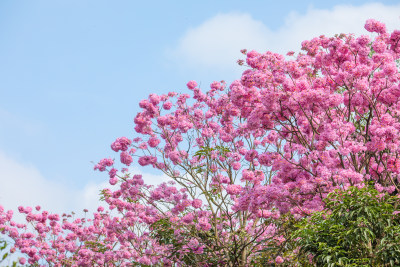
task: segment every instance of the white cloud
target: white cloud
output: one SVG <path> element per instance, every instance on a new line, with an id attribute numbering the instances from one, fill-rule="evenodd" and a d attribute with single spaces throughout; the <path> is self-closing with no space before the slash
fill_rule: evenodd
<path id="1" fill-rule="evenodd" d="M 392 6 L 386 6 L 380 3 L 372 3 L 360 6 L 342 5 L 336 6 L 330 10 L 323 10 L 310 8 L 304 16 L 293 12 L 287 16 L 284 26 L 274 33 L 277 40 L 274 44 L 274 48 L 284 53 L 288 50 L 294 50 L 300 48 L 301 41 L 322 35 L 331 36 L 338 33 L 353 33 L 357 35 L 370 35 L 364 28 L 365 21 L 370 18 L 376 19 L 385 23 L 389 31 L 400 27 L 400 5 Z M 281 47 L 278 43 L 284 44 Z"/>
<path id="2" fill-rule="evenodd" d="M 363 27 L 365 22 L 369 17 L 385 22 L 389 31 L 400 27 L 400 5 L 386 6 L 380 3 L 371 3 L 360 6 L 340 5 L 328 10 L 309 8 L 305 15 L 291 12 L 286 18 L 283 26 L 273 31 L 261 22 L 254 19 L 248 14 L 233 13 L 225 14 L 219 14 L 195 28 L 188 30 L 180 40 L 176 48 L 171 54 L 183 67 L 199 70 L 209 69 L 225 73 L 229 71 L 237 74 L 244 70 L 235 63 L 237 59 L 241 58 L 240 49 L 256 50 L 262 52 L 267 50 L 286 54 L 289 50 L 300 51 L 301 41 L 322 35 L 331 36 L 337 33 L 369 34 Z"/>
<path id="3" fill-rule="evenodd" d="M 190 64 L 199 65 L 202 67 L 214 67 L 221 68 L 234 62 L 234 59 L 240 56 L 239 51 L 244 48 L 262 49 L 269 42 L 267 37 L 271 34 L 267 27 L 261 22 L 254 20 L 249 14 L 242 14 L 235 13 L 231 14 L 220 14 L 206 21 L 197 28 L 190 29 L 180 41 L 177 49 L 174 53 L 183 60 Z"/>
<path id="4" fill-rule="evenodd" d="M 0 152 L 0 203 L 6 210 L 10 209 L 14 211 L 15 220 L 20 220 L 24 217 L 17 212 L 17 206 L 27 206 L 34 207 L 39 204 L 46 210 L 59 213 L 70 212 L 81 206 L 79 199 L 83 192 L 77 192 L 63 184 L 46 179 L 34 165 L 22 163 L 15 160 Z"/>
<path id="5" fill-rule="evenodd" d="M 103 206 L 104 208 L 107 204 L 104 202 L 99 200 L 100 198 L 100 191 L 105 188 L 112 188 L 108 181 L 104 181 L 100 183 L 97 183 L 91 182 L 86 185 L 83 191 L 79 193 L 82 205 L 80 208 L 80 210 L 87 208 L 88 210 L 93 212 L 97 210 L 98 206 Z M 105 174 L 104 177 L 108 177 Z"/>
<path id="6" fill-rule="evenodd" d="M 0 151 L 0 203 L 6 210 L 10 209 L 14 211 L 14 219 L 24 223 L 23 216 L 17 210 L 17 206 L 27 206 L 34 207 L 39 204 L 45 210 L 57 213 L 67 213 L 74 211 L 79 216 L 83 215 L 83 209 L 86 208 L 91 212 L 95 211 L 99 205 L 106 206 L 107 204 L 99 200 L 99 193 L 102 188 L 113 188 L 108 182 L 107 175 L 103 175 L 104 179 L 100 183 L 90 182 L 83 189 L 77 190 L 60 182 L 56 182 L 46 178 L 40 172 L 33 164 L 19 162 Z M 142 174 L 145 183 L 155 185 L 167 181 L 168 177 L 165 175 L 159 175 L 146 173 L 136 168 L 131 168 L 132 174 Z"/>

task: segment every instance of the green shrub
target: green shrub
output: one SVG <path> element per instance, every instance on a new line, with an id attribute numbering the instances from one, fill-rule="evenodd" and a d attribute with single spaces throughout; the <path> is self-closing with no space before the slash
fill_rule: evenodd
<path id="1" fill-rule="evenodd" d="M 293 238 L 297 238 L 296 244 L 300 247 L 298 258 L 303 262 L 309 259 L 318 266 L 400 266 L 400 217 L 396 210 L 399 205 L 399 198 L 391 195 L 380 193 L 370 185 L 360 189 L 352 187 L 345 191 L 336 191 L 328 195 L 326 206 L 324 210 L 304 219 L 297 225 L 298 230 L 294 232 Z"/>

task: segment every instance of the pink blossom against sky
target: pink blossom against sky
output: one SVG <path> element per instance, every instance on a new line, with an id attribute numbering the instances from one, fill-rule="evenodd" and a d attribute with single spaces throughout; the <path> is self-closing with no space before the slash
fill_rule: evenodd
<path id="1" fill-rule="evenodd" d="M 352 31 L 358 34 L 370 34 L 362 29 L 366 19 L 374 18 L 385 23 L 389 29 L 400 28 L 400 5 L 392 1 L 204 1 L 187 4 L 167 1 L 16 1 L 6 0 L 0 3 L 0 203 L 7 209 L 15 209 L 19 205 L 41 205 L 45 208 L 73 210 L 96 206 L 97 192 L 108 180 L 107 176 L 93 171 L 94 163 L 111 154 L 110 145 L 118 136 L 134 137 L 133 118 L 139 110 L 139 102 L 151 93 L 163 94 L 169 91 L 184 92 L 187 81 L 196 80 L 201 88 L 207 88 L 211 82 L 223 79 L 231 83 L 244 69 L 234 62 L 243 57 L 239 49 L 271 50 L 282 53 L 292 50 L 297 51 L 302 40 L 323 34 L 331 34 Z M 155 183 L 166 178 L 153 172 L 143 176 Z M 151 172 L 148 168 L 135 164 L 132 168 L 140 169 L 142 173 Z"/>

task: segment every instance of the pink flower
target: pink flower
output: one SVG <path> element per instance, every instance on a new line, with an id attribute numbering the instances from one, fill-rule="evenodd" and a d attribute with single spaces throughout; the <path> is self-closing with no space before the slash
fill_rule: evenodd
<path id="1" fill-rule="evenodd" d="M 194 208 L 196 209 L 201 208 L 202 204 L 202 200 L 198 199 L 194 199 L 192 202 L 193 209 Z"/>
<path id="2" fill-rule="evenodd" d="M 19 257 L 19 262 L 22 266 L 23 265 L 26 263 L 26 259 L 22 257 L 20 259 Z"/>
<path id="3" fill-rule="evenodd" d="M 226 192 L 231 195 L 235 195 L 239 194 L 242 190 L 242 187 L 239 185 L 235 185 L 235 184 L 233 185 L 228 185 L 226 188 Z"/>
<path id="4" fill-rule="evenodd" d="M 160 103 L 161 97 L 156 94 L 150 94 L 149 98 L 152 104 L 154 105 L 158 105 L 159 101 Z"/>
<path id="5" fill-rule="evenodd" d="M 143 156 L 139 158 L 138 162 L 141 166 L 145 166 L 151 164 L 155 164 L 157 162 L 157 158 L 152 156 Z"/>
<path id="6" fill-rule="evenodd" d="M 140 257 L 138 260 L 139 263 L 146 265 L 151 265 L 151 260 L 146 256 L 142 256 L 144 257 Z"/>
<path id="7" fill-rule="evenodd" d="M 126 151 L 131 143 L 131 142 L 132 141 L 125 137 L 119 137 L 121 138 L 117 138 L 116 141 L 111 144 L 111 148 L 116 152 L 121 151 L 119 150 Z"/>
<path id="8" fill-rule="evenodd" d="M 123 151 L 122 153 L 121 151 L 120 158 L 121 163 L 122 163 L 128 166 L 132 163 L 133 160 L 131 155 L 130 155 L 125 151 Z"/>
<path id="9" fill-rule="evenodd" d="M 248 151 L 247 151 L 245 155 L 245 159 L 250 162 L 254 160 L 256 157 L 257 159 L 258 153 L 256 150 L 250 150 Z"/>
<path id="10" fill-rule="evenodd" d="M 277 256 L 275 259 L 275 262 L 278 264 L 280 264 L 284 262 L 283 258 L 281 256 Z"/>
<path id="11" fill-rule="evenodd" d="M 110 181 L 110 185 L 116 185 L 118 181 L 119 180 L 115 177 L 111 178 L 110 177 L 109 183 Z"/>
<path id="12" fill-rule="evenodd" d="M 375 188 L 378 192 L 382 192 L 384 189 L 382 185 L 377 183 L 376 183 L 374 187 L 375 187 Z"/>
<path id="13" fill-rule="evenodd" d="M 172 106 L 172 103 L 168 101 L 163 104 L 163 108 L 166 110 L 170 110 Z"/>
<path id="14" fill-rule="evenodd" d="M 192 238 L 188 243 L 188 247 L 192 249 L 193 250 L 197 249 L 197 248 L 199 245 L 199 243 L 197 239 Z"/>
<path id="15" fill-rule="evenodd" d="M 204 217 L 201 217 L 198 221 L 198 227 L 203 231 L 209 231 L 211 228 L 211 224 L 209 224 L 208 219 Z"/>
<path id="16" fill-rule="evenodd" d="M 272 143 L 273 142 L 275 142 L 278 136 L 276 131 L 271 131 L 268 135 L 267 137 L 268 141 Z"/>
<path id="17" fill-rule="evenodd" d="M 107 169 L 105 168 L 111 166 L 115 163 L 114 162 L 112 159 L 108 158 L 109 159 L 104 159 L 100 160 L 100 162 L 99 163 L 95 165 L 94 170 L 98 169 L 100 171 L 104 171 Z"/>
<path id="18" fill-rule="evenodd" d="M 254 181 L 255 177 L 254 172 L 249 170 L 243 170 L 242 173 L 242 178 L 241 180 L 252 182 Z"/>
<path id="19" fill-rule="evenodd" d="M 375 52 L 379 53 L 383 53 L 386 49 L 387 45 L 385 42 L 381 41 L 375 41 L 372 45 L 373 48 Z"/>
<path id="20" fill-rule="evenodd" d="M 389 194 L 393 193 L 396 189 L 396 187 L 394 186 L 388 186 L 390 187 L 386 187 L 385 189 Z"/>
<path id="21" fill-rule="evenodd" d="M 194 217 L 192 213 L 190 213 L 186 214 L 186 215 L 182 217 L 183 222 L 188 223 L 194 222 L 193 221 Z"/>
<path id="22" fill-rule="evenodd" d="M 214 81 L 215 82 L 211 83 L 210 88 L 214 90 L 223 90 L 223 87 L 220 82 Z"/>
<path id="23" fill-rule="evenodd" d="M 146 150 L 147 148 L 147 144 L 144 142 L 139 145 L 139 149 Z"/>
<path id="24" fill-rule="evenodd" d="M 257 215 L 260 217 L 265 218 L 270 218 L 272 216 L 272 212 L 268 210 L 259 210 Z"/>
<path id="25" fill-rule="evenodd" d="M 155 137 L 151 137 L 148 141 L 149 146 L 152 147 L 156 147 L 160 142 L 160 140 L 159 139 Z"/>
<path id="26" fill-rule="evenodd" d="M 241 167 L 241 163 L 239 162 L 233 162 L 231 165 L 234 170 L 239 170 Z"/>
<path id="27" fill-rule="evenodd" d="M 109 171 L 109 176 L 110 178 L 114 178 L 115 177 L 117 173 L 117 169 L 113 168 Z"/>
<path id="28" fill-rule="evenodd" d="M 187 87 L 191 90 L 193 90 L 197 85 L 197 83 L 196 82 L 192 80 L 193 81 L 189 81 L 187 84 Z"/>
<path id="29" fill-rule="evenodd" d="M 181 157 L 178 151 L 173 151 L 169 153 L 168 156 L 173 163 L 176 164 L 181 162 Z"/>
<path id="30" fill-rule="evenodd" d="M 370 32 L 376 32 L 382 34 L 386 33 L 386 28 L 385 24 L 382 23 L 373 19 L 368 19 L 365 24 L 365 29 Z"/>

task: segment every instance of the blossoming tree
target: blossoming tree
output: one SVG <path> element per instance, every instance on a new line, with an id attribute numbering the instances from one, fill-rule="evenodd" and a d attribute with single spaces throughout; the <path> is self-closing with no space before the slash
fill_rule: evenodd
<path id="1" fill-rule="evenodd" d="M 288 221 L 302 218 L 324 208 L 324 200 L 329 192 L 346 189 L 351 186 L 364 187 L 366 181 L 374 183 L 377 190 L 394 195 L 399 193 L 400 92 L 397 62 L 400 55 L 400 31 L 387 32 L 384 24 L 370 19 L 365 25 L 367 31 L 377 33 L 375 38 L 343 34 L 332 37 L 321 36 L 302 43 L 303 54 L 288 53 L 288 57 L 270 52 L 242 51 L 246 56 L 245 62 L 249 67 L 240 78 L 228 86 L 223 81 L 212 83 L 209 91 L 203 92 L 193 80 L 186 85 L 192 94 L 178 94 L 174 92 L 163 95 L 152 94 L 138 105 L 143 109 L 135 118 L 135 131 L 139 136 L 134 138 L 120 137 L 110 147 L 119 154 L 116 160 L 109 158 L 100 161 L 94 169 L 109 173 L 110 184 L 118 185 L 117 190 L 104 189 L 102 195 L 109 208 L 100 207 L 91 219 L 71 219 L 46 212 L 34 212 L 28 207 L 19 208 L 36 232 L 24 232 L 25 226 L 12 222 L 12 212 L 0 210 L 0 230 L 15 240 L 14 247 L 27 255 L 29 264 L 85 266 L 169 266 L 173 265 L 204 266 L 245 266 L 265 263 L 285 264 L 297 250 L 288 243 Z M 156 186 L 147 186 L 145 177 L 131 173 L 129 167 L 137 163 L 142 166 L 150 166 L 170 177 L 170 181 Z"/>

